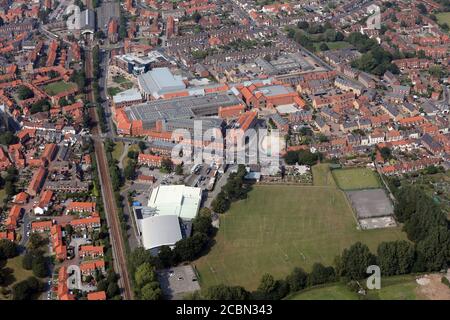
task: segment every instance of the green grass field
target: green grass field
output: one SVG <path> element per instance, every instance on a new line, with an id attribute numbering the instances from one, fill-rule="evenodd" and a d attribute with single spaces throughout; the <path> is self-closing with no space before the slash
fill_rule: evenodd
<path id="1" fill-rule="evenodd" d="M 76 87 L 76 85 L 75 83 L 61 81 L 57 82 L 51 83 L 45 86 L 44 87 L 44 91 L 51 96 L 54 96 L 60 93 L 70 89 Z"/>
<path id="2" fill-rule="evenodd" d="M 129 146 L 128 151 L 128 152 L 131 151 L 140 152 L 140 150 L 138 144 L 133 144 Z M 127 155 L 126 157 L 124 157 L 123 161 L 122 161 L 124 169 L 128 164 L 128 163 L 130 160 L 130 159 Z"/>
<path id="3" fill-rule="evenodd" d="M 336 42 L 326 42 L 330 50 L 337 50 L 347 48 L 347 47 L 351 46 L 348 42 L 342 41 L 338 41 Z M 314 48 L 315 46 L 316 51 L 321 51 L 320 48 L 321 43 L 319 41 L 318 43 L 314 43 Z"/>
<path id="4" fill-rule="evenodd" d="M 377 173 L 367 168 L 353 168 L 349 169 L 341 169 L 333 170 L 332 173 L 335 179 L 338 186 L 343 190 L 355 190 L 359 189 L 380 188 L 381 184 L 377 175 Z"/>
<path id="5" fill-rule="evenodd" d="M 124 143 L 122 142 L 116 142 L 115 145 L 114 149 L 112 153 L 113 158 L 118 161 L 122 155 L 124 148 Z"/>
<path id="6" fill-rule="evenodd" d="M 446 12 L 444 13 L 440 13 L 436 14 L 437 19 L 440 24 L 447 23 L 449 26 L 450 24 L 450 12 Z"/>
<path id="7" fill-rule="evenodd" d="M 107 89 L 108 95 L 112 97 L 113 97 L 124 90 L 120 89 L 122 88 L 115 87 L 111 87 Z"/>
<path id="8" fill-rule="evenodd" d="M 316 186 L 328 186 L 335 187 L 336 185 L 334 178 L 329 168 L 329 164 L 319 164 L 312 167 L 313 180 L 313 184 Z"/>
<path id="9" fill-rule="evenodd" d="M 123 76 L 119 75 L 118 76 L 114 76 L 113 79 L 113 81 L 117 83 L 118 84 L 120 84 L 125 83 L 130 81 Z"/>
<path id="10" fill-rule="evenodd" d="M 295 266 L 299 266 L 309 270 L 314 262 L 319 262 L 329 265 L 333 263 L 335 256 L 357 241 L 365 242 L 374 252 L 379 242 L 401 239 L 405 239 L 405 235 L 397 228 L 362 231 L 357 230 L 354 216 L 343 192 L 333 185 L 332 181 L 327 182 L 327 176 L 331 176 L 325 165 L 313 169 L 315 186 L 255 186 L 246 199 L 232 204 L 231 209 L 221 217 L 219 231 L 215 238 L 216 243 L 208 254 L 194 262 L 199 272 L 201 284 L 205 287 L 222 283 L 230 285 L 241 285 L 250 290 L 255 289 L 264 273 L 269 272 L 276 278 L 283 278 L 291 272 Z"/>
<path id="11" fill-rule="evenodd" d="M 0 205 L 3 205 L 3 201 L 6 197 L 6 193 L 5 189 L 0 189 Z"/>
<path id="12" fill-rule="evenodd" d="M 415 277 L 410 275 L 404 275 L 402 276 L 398 276 L 386 278 L 382 278 L 381 289 L 379 290 L 371 290 L 367 291 L 367 299 L 396 300 L 415 300 L 419 298 L 416 292 L 418 286 L 415 281 Z M 350 291 L 344 283 L 336 283 L 335 284 L 327 285 L 306 289 L 298 293 L 292 295 L 286 298 L 290 300 L 357 300 L 361 298 L 357 293 Z"/>

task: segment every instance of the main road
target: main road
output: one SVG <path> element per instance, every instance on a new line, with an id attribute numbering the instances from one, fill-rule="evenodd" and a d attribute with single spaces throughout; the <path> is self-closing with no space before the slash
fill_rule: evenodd
<path id="1" fill-rule="evenodd" d="M 130 281 L 125 250 L 120 221 L 116 205 L 115 198 L 109 171 L 103 142 L 98 124 L 98 117 L 94 107 L 90 107 L 91 116 L 95 123 L 92 133 L 92 139 L 94 143 L 94 147 L 99 175 L 106 218 L 109 229 L 110 239 L 112 247 L 114 268 L 120 277 L 118 282 L 124 300 L 133 300 L 133 292 Z M 90 42 L 85 49 L 85 66 L 86 76 L 88 80 L 88 91 L 87 98 L 92 105 L 96 103 L 91 83 L 95 81 L 93 71 L 93 65 L 92 46 Z M 86 4 L 88 8 L 93 9 L 92 0 L 87 0 Z"/>

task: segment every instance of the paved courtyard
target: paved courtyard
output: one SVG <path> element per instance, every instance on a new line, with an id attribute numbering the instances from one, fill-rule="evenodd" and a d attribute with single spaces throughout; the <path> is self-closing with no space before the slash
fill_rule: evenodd
<path id="1" fill-rule="evenodd" d="M 393 206 L 390 200 L 383 189 L 369 189 L 367 190 L 349 191 L 345 193 L 347 194 L 352 206 L 356 212 L 358 219 L 362 219 L 380 217 L 391 216 L 394 211 Z"/>
<path id="2" fill-rule="evenodd" d="M 200 286 L 198 282 L 197 277 L 194 270 L 192 266 L 189 265 L 185 266 L 181 266 L 157 271 L 158 277 L 163 293 L 168 299 L 175 300 L 181 300 L 186 294 L 194 292 L 200 290 Z"/>

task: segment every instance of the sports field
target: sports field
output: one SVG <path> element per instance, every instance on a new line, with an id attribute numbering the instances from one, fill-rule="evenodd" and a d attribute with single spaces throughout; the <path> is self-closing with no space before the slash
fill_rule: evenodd
<path id="1" fill-rule="evenodd" d="M 374 252 L 379 242 L 406 238 L 404 234 L 397 228 L 363 231 L 357 230 L 354 216 L 343 192 L 334 186 L 328 170 L 322 166 L 313 170 L 314 175 L 320 175 L 314 178 L 315 186 L 255 186 L 246 199 L 233 204 L 229 212 L 221 216 L 219 231 L 215 238 L 216 243 L 207 255 L 194 262 L 200 274 L 200 280 L 203 287 L 222 283 L 230 285 L 241 285 L 251 290 L 257 288 L 262 274 L 269 272 L 276 278 L 283 278 L 292 271 L 294 267 L 299 266 L 309 270 L 313 263 L 318 262 L 332 264 L 335 256 L 357 241 L 365 242 Z"/>
<path id="2" fill-rule="evenodd" d="M 368 290 L 366 298 L 369 299 L 394 300 L 415 300 L 420 298 L 417 291 L 418 285 L 415 281 L 415 277 L 410 275 L 405 275 L 386 278 L 382 278 L 381 289 L 379 290 Z M 334 284 L 321 286 L 304 290 L 286 298 L 290 300 L 356 300 L 361 298 L 357 293 L 350 291 L 346 285 L 342 283 L 336 283 Z"/>
<path id="3" fill-rule="evenodd" d="M 381 184 L 377 175 L 377 173 L 367 168 L 352 168 L 350 169 L 338 169 L 331 171 L 334 177 L 339 188 L 343 190 L 356 190 L 365 189 L 380 188 Z"/>
<path id="4" fill-rule="evenodd" d="M 75 83 L 60 81 L 58 82 L 51 83 L 45 86 L 44 85 L 44 90 L 48 95 L 53 96 L 54 96 L 60 93 L 68 90 L 77 86 L 76 85 Z"/>

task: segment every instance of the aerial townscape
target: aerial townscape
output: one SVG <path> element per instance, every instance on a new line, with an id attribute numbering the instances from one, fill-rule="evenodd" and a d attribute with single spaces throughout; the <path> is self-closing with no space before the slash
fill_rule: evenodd
<path id="1" fill-rule="evenodd" d="M 0 0 L 0 300 L 450 300 L 450 0 Z"/>

